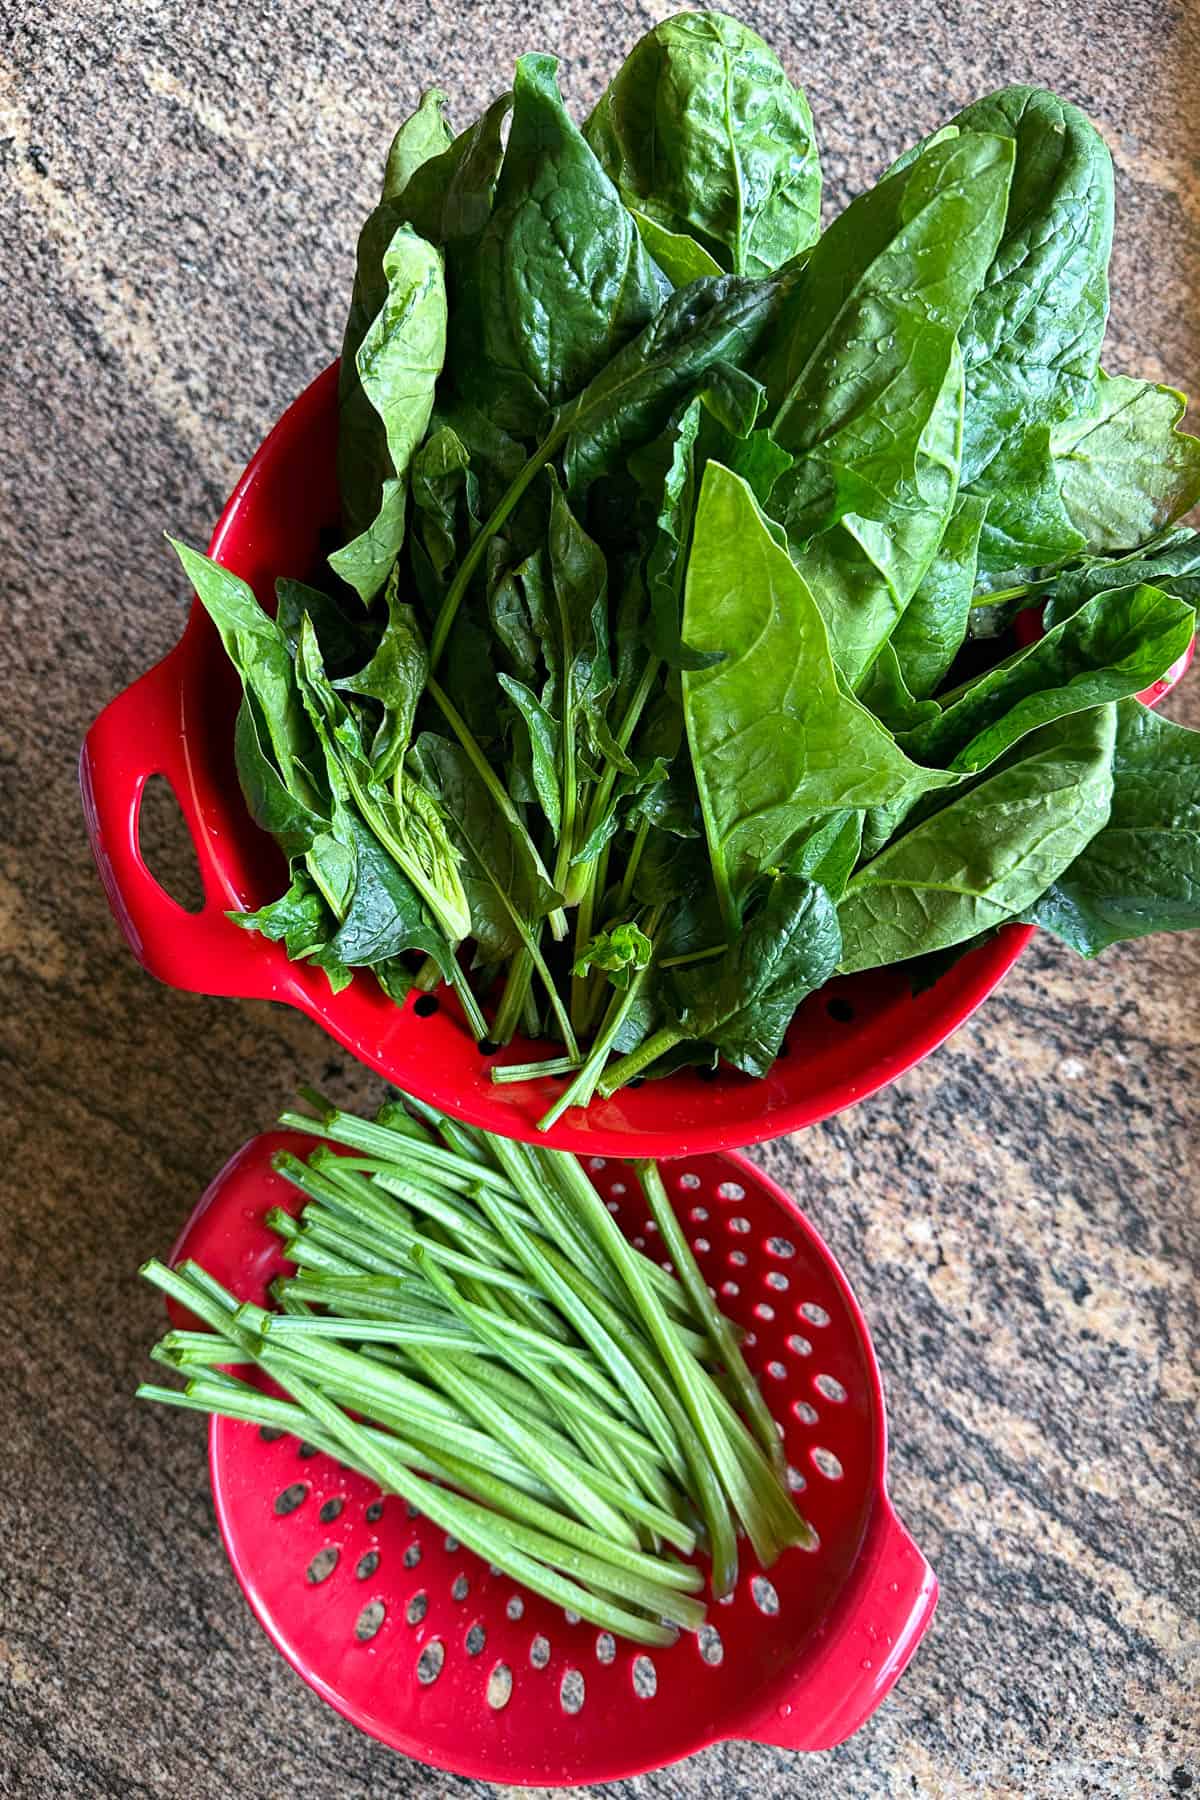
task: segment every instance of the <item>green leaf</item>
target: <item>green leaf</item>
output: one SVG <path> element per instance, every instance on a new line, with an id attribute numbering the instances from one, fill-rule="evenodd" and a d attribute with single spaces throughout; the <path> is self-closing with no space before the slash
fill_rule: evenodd
<path id="1" fill-rule="evenodd" d="M 1185 652 L 1194 634 L 1195 616 L 1192 607 L 1149 586 L 1140 585 L 1099 595 L 1041 639 L 974 681 L 933 720 L 902 738 L 905 749 L 919 760 L 972 773 L 989 766 L 1026 734 L 1066 715 L 1125 699 L 1151 685 Z"/>
<path id="2" fill-rule="evenodd" d="M 1000 237 L 1012 169 L 1013 145 L 1005 139 L 973 135 L 929 147 L 909 166 L 854 200 L 819 240 L 783 305 L 767 370 L 768 389 L 777 408 L 772 435 L 798 460 L 777 491 L 790 538 L 801 543 L 850 513 L 883 523 L 896 491 L 910 478 L 923 439 L 950 372 L 958 329 L 979 290 Z"/>
<path id="3" fill-rule="evenodd" d="M 600 476 L 624 468 L 631 449 L 654 438 L 666 427 L 675 409 L 691 397 L 717 363 L 742 367 L 757 350 L 778 311 L 789 280 L 785 276 L 754 282 L 730 276 L 694 284 L 672 295 L 645 329 L 611 360 L 561 416 L 558 429 L 569 432 L 563 461 L 568 487 L 575 494 Z"/>
<path id="4" fill-rule="evenodd" d="M 302 855 L 329 823 L 326 817 L 316 809 L 316 794 L 306 781 L 307 799 L 290 789 L 281 777 L 260 728 L 258 704 L 250 693 L 244 693 L 235 724 L 234 747 L 239 783 L 253 822 L 271 834 L 287 856 Z"/>
<path id="5" fill-rule="evenodd" d="M 312 619 L 326 667 L 333 668 L 352 666 L 359 661 L 374 637 L 366 620 L 348 620 L 335 599 L 322 589 L 294 579 L 281 577 L 276 580 L 276 621 L 294 658 L 304 613 Z"/>
<path id="6" fill-rule="evenodd" d="M 168 538 L 197 594 L 218 631 L 226 653 L 241 677 L 243 689 L 257 701 L 259 719 L 267 732 L 272 756 L 288 789 L 304 792 L 304 777 L 296 762 L 308 752 L 312 742 L 296 681 L 291 652 L 278 624 L 263 611 L 250 586 L 229 570 L 177 540 Z"/>
<path id="7" fill-rule="evenodd" d="M 373 656 L 363 669 L 334 682 L 335 689 L 376 701 L 381 709 L 368 754 L 372 774 L 377 781 L 387 782 L 401 762 L 411 737 L 416 710 L 428 675 L 428 655 L 412 606 L 400 602 L 397 574 L 394 570 L 387 589 L 388 622 Z"/>
<path id="8" fill-rule="evenodd" d="M 471 245 L 481 235 L 492 210 L 497 179 L 503 158 L 503 129 L 512 105 L 512 94 L 499 96 L 473 124 L 453 139 L 452 143 L 415 169 L 399 197 L 398 216 L 409 223 L 422 237 L 446 250 L 453 269 L 459 249 Z"/>
<path id="9" fill-rule="evenodd" d="M 607 972 L 613 986 L 622 991 L 627 989 L 634 975 L 649 966 L 653 952 L 653 943 L 635 923 L 623 922 L 593 936 L 584 948 L 572 968 L 572 975 L 583 976 L 592 968 Z"/>
<path id="10" fill-rule="evenodd" d="M 335 573 L 364 600 L 372 599 L 385 584 L 404 544 L 406 513 L 406 487 L 401 479 L 387 478 L 379 489 L 379 509 L 365 529 L 329 556 L 328 560 Z"/>
<path id="11" fill-rule="evenodd" d="M 331 945 L 333 955 L 346 967 L 378 965 L 411 949 L 434 958 L 447 982 L 452 978 L 453 952 L 434 924 L 413 885 L 365 826 L 356 818 L 351 821 L 357 849 L 356 878 L 353 893 L 344 918 Z"/>
<path id="12" fill-rule="evenodd" d="M 547 411 L 580 391 L 604 363 L 653 316 L 664 296 L 664 286 L 614 188 L 563 105 L 555 80 L 556 58 L 530 54 L 517 60 L 511 125 L 491 215 L 459 290 L 466 289 L 465 332 L 456 334 L 455 377 L 459 389 L 507 429 L 533 436 Z"/>
<path id="13" fill-rule="evenodd" d="M 841 898 L 860 853 L 863 828 L 863 813 L 841 809 L 816 822 L 801 838 L 789 855 L 787 869 L 789 874 L 808 879 L 823 888 L 835 903 Z"/>
<path id="14" fill-rule="evenodd" d="M 471 472 L 469 451 L 456 432 L 448 424 L 433 431 L 413 458 L 410 468 L 411 495 L 414 508 L 414 520 L 439 585 L 443 587 L 456 556 L 460 513 L 464 512 L 472 530 L 479 524 L 478 482 Z"/>
<path id="15" fill-rule="evenodd" d="M 502 672 L 495 678 L 513 701 L 524 723 L 530 748 L 530 766 L 535 792 L 552 831 L 558 836 L 561 819 L 561 803 L 558 772 L 559 738 L 559 725 L 525 684 Z"/>
<path id="16" fill-rule="evenodd" d="M 824 615 L 837 665 L 851 686 L 862 686 L 927 572 L 948 527 L 957 492 L 963 393 L 961 359 L 954 347 L 947 376 L 916 450 L 914 472 L 893 491 L 883 522 L 852 512 L 793 553 Z M 791 474 L 785 471 L 771 497 L 772 511 L 779 511 L 778 493 L 784 493 Z"/>
<path id="17" fill-rule="evenodd" d="M 286 894 L 253 912 L 230 912 L 228 916 L 243 928 L 256 932 L 273 941 L 284 943 L 288 958 L 293 961 L 305 958 L 328 943 L 337 926 L 323 898 L 310 877 L 302 870 L 296 870 Z"/>
<path id="18" fill-rule="evenodd" d="M 507 829 L 487 790 L 459 745 L 426 731 L 419 736 L 410 753 L 410 768 L 426 792 L 436 799 L 447 820 L 452 840 L 463 858 L 462 881 L 470 911 L 470 931 L 475 940 L 477 964 L 489 965 L 508 959 L 521 947 L 522 938 L 514 916 L 529 926 L 548 915 L 560 899 L 539 874 L 522 842 Z"/>
<path id="19" fill-rule="evenodd" d="M 955 117 L 961 133 L 999 135 L 1014 141 L 1016 160 L 1003 235 L 988 275 L 959 332 L 967 378 L 962 484 L 990 502 L 979 549 L 982 567 L 999 569 L 1059 560 L 1082 547 L 1058 498 L 1049 452 L 1048 430 L 1062 420 L 1090 410 L 1108 309 L 1107 268 L 1112 235 L 1113 189 L 1111 158 L 1101 135 L 1081 111 L 1045 90 L 1018 85 L 985 97 Z"/>
<path id="20" fill-rule="evenodd" d="M 974 588 L 979 539 L 988 503 L 976 496 L 960 493 L 935 556 L 888 640 L 908 690 L 918 700 L 929 697 L 944 679 L 965 639 Z M 862 697 L 872 705 L 868 691 Z"/>
<path id="21" fill-rule="evenodd" d="M 310 716 L 323 747 L 335 801 L 354 811 L 412 882 L 451 945 L 457 945 L 472 929 L 467 899 L 444 821 L 434 800 L 399 767 L 390 788 L 377 779 L 364 746 L 358 719 L 326 678 L 312 626 L 305 619 L 295 665 Z M 344 917 L 345 906 L 334 908 Z"/>
<path id="22" fill-rule="evenodd" d="M 1101 556 L 1035 586 L 1035 591 L 1047 587 L 1051 590 L 1042 616 L 1047 630 L 1060 623 L 1096 594 L 1121 586 L 1145 583 L 1200 607 L 1200 532 L 1187 528 L 1177 528 L 1134 551 L 1113 557 Z"/>
<path id="23" fill-rule="evenodd" d="M 813 243 L 819 229 L 820 173 L 811 114 L 804 94 L 789 82 L 776 56 L 756 33 L 738 21 L 716 12 L 682 13 L 655 26 L 635 45 L 587 122 L 584 132 L 626 203 L 668 233 L 690 236 L 732 273 L 767 274 Z"/>
<path id="24" fill-rule="evenodd" d="M 719 960 L 680 968 L 675 975 L 675 1024 L 682 1035 L 715 1044 L 728 1062 L 748 1074 L 764 1076 L 777 1056 L 799 1002 L 826 982 L 837 967 L 842 945 L 837 912 L 825 889 L 805 879 L 784 875 L 773 884 L 765 902 Z"/>
<path id="25" fill-rule="evenodd" d="M 696 240 L 685 233 L 672 232 L 631 206 L 630 211 L 643 242 L 654 261 L 675 287 L 680 288 L 697 279 L 721 275 L 723 267 Z"/>
<path id="26" fill-rule="evenodd" d="M 417 109 L 399 128 L 394 137 L 387 156 L 381 198 L 385 203 L 403 195 L 411 180 L 422 166 L 445 151 L 453 141 L 443 113 L 447 98 L 443 91 L 433 87 L 423 93 Z"/>
<path id="27" fill-rule="evenodd" d="M 1116 551 L 1145 541 L 1186 512 L 1200 499 L 1200 439 L 1175 429 L 1186 411 L 1186 398 L 1176 390 L 1149 382 L 1100 374 L 1096 408 L 1090 416 L 1069 421 L 1056 429 L 1051 440 L 1065 509 L 1090 552 Z"/>
<path id="28" fill-rule="evenodd" d="M 1023 917 L 1051 931 L 1084 956 L 1094 956 L 1112 944 L 1156 932 L 1200 928 L 1200 734 L 1160 717 L 1133 699 L 1119 705 L 1113 768 L 1114 782 L 1112 808 L 1107 824 Z"/>
<path id="29" fill-rule="evenodd" d="M 370 533 L 372 581 L 380 558 L 375 541 L 383 530 L 381 515 L 387 518 L 386 540 L 396 538 L 398 505 L 389 481 L 404 482 L 410 461 L 427 428 L 446 347 L 447 303 L 441 256 L 434 246 L 402 223 L 383 253 L 382 265 L 387 284 L 386 300 L 364 335 L 355 356 L 356 382 L 343 382 L 339 395 L 338 467 L 345 525 L 353 535 L 348 554 L 337 552 L 330 563 L 368 602 L 379 588 L 364 580 L 362 549 L 355 551 L 355 539 Z"/>
<path id="30" fill-rule="evenodd" d="M 917 766 L 839 680 L 821 613 L 804 580 L 775 539 L 745 482 L 715 463 L 708 464 L 701 489 L 686 584 L 684 636 L 697 650 L 726 652 L 720 664 L 682 675 L 688 736 L 714 872 L 727 921 L 737 916 L 733 898 L 759 873 L 777 863 L 800 831 L 817 816 L 839 808 L 858 809 L 943 785 L 952 778 Z"/>
<path id="31" fill-rule="evenodd" d="M 1072 715 L 1033 734 L 1012 757 L 920 823 L 907 830 L 854 874 L 838 907 L 843 940 L 841 968 L 849 972 L 889 964 L 962 942 L 1022 912 L 1054 883 L 1106 821 L 1111 803 L 1115 708 L 1107 706 Z"/>

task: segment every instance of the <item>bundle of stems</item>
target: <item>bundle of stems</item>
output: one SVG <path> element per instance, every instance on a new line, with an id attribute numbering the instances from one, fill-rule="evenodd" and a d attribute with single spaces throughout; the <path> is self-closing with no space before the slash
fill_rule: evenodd
<path id="1" fill-rule="evenodd" d="M 305 1159 L 280 1151 L 273 1165 L 304 1197 L 296 1215 L 276 1207 L 265 1216 L 293 1268 L 270 1288 L 277 1311 L 241 1302 L 195 1262 L 145 1264 L 143 1276 L 196 1316 L 208 1329 L 168 1331 L 150 1355 L 189 1377 L 184 1390 L 143 1383 L 139 1396 L 293 1433 L 403 1497 L 489 1562 L 582 1618 L 642 1644 L 663 1644 L 704 1621 L 703 1570 L 685 1557 L 707 1549 L 715 1597 L 733 1590 L 741 1530 L 764 1568 L 786 1547 L 813 1541 L 785 1486 L 778 1430 L 740 1351 L 738 1330 L 715 1306 L 653 1162 L 635 1165 L 667 1262 L 659 1264 L 630 1244 L 574 1156 L 515 1143 L 455 1122 L 417 1101 L 389 1101 L 372 1120 L 343 1111 L 306 1089 L 314 1114 L 286 1111 L 279 1123 L 321 1140 Z"/>

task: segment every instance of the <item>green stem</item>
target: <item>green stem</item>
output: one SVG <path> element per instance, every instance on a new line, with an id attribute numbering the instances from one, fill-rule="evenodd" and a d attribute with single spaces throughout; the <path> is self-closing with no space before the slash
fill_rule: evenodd
<path id="1" fill-rule="evenodd" d="M 650 657 L 647 662 L 615 735 L 615 741 L 622 752 L 627 749 L 654 684 L 659 668 L 658 658 Z M 613 763 L 607 762 L 590 803 L 579 842 L 584 845 L 598 826 L 610 802 L 613 788 L 619 771 Z M 579 873 L 567 876 L 566 905 L 579 904 L 584 886 L 590 880 L 587 871 L 591 865 L 582 865 Z"/>
<path id="2" fill-rule="evenodd" d="M 487 1023 L 481 1011 L 466 974 L 458 963 L 457 958 L 451 960 L 451 984 L 462 1008 L 468 1027 L 477 1043 L 488 1038 L 489 1034 Z"/>
<path id="3" fill-rule="evenodd" d="M 592 1097 L 601 1078 L 612 1046 L 644 985 L 652 965 L 648 965 L 635 973 L 624 993 L 615 992 L 604 1022 L 583 1064 L 574 1079 L 538 1122 L 538 1131 L 548 1131 L 570 1106 L 586 1105 Z"/>
<path id="4" fill-rule="evenodd" d="M 601 1077 L 598 1086 L 603 1097 L 607 1097 L 638 1076 L 656 1060 L 685 1039 L 686 1033 L 673 1027 L 663 1027 L 646 1039 L 633 1051 L 621 1059 Z"/>
<path id="5" fill-rule="evenodd" d="M 574 1072 L 580 1065 L 579 1059 L 565 1056 L 545 1059 L 541 1061 L 495 1067 L 490 1071 L 492 1083 L 499 1084 L 514 1083 Z"/>
<path id="6" fill-rule="evenodd" d="M 516 476 L 472 541 L 442 601 L 430 642 L 430 668 L 436 669 L 443 653 L 458 610 L 489 543 L 542 468 L 550 461 L 568 435 L 566 427 L 561 425 L 551 431 Z"/>
<path id="7" fill-rule="evenodd" d="M 616 903 L 617 916 L 624 916 L 627 911 L 632 893 L 633 884 L 648 837 L 650 826 L 650 820 L 643 816 L 638 826 L 626 865 Z"/>
<path id="8" fill-rule="evenodd" d="M 715 1303 L 689 1243 L 678 1222 L 655 1162 L 641 1159 L 635 1165 L 652 1218 L 658 1226 L 662 1244 L 689 1299 L 693 1315 L 708 1336 L 716 1360 L 730 1376 L 742 1411 L 781 1477 L 786 1467 L 774 1419 L 743 1357 L 732 1328 Z"/>
<path id="9" fill-rule="evenodd" d="M 592 864 L 589 879 L 579 898 L 575 931 L 575 962 L 579 960 L 592 935 L 594 913 L 597 895 L 602 895 L 607 877 L 610 846 L 606 844 Z M 589 1028 L 593 1007 L 592 995 L 597 988 L 596 971 L 589 970 L 580 975 L 571 972 L 571 1016 L 578 1034 L 583 1037 Z"/>
<path id="10" fill-rule="evenodd" d="M 526 949 L 522 946 L 511 960 L 502 996 L 493 1023 L 492 1032 L 493 1040 L 501 1044 L 509 1043 L 520 1023 L 532 980 L 533 966 Z"/>

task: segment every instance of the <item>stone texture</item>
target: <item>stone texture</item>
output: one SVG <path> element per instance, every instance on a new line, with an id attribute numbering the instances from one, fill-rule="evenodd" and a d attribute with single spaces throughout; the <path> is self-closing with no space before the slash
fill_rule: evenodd
<path id="1" fill-rule="evenodd" d="M 0 224 L 5 276 L 0 455 L 5 704 L 0 719 L 0 985 L 2 992 L 5 1348 L 0 1560 L 0 1792 L 24 1797 L 457 1795 L 469 1786 L 393 1757 L 340 1722 L 276 1658 L 237 1594 L 213 1528 L 199 1422 L 135 1407 L 130 1397 L 160 1315 L 134 1278 L 140 1259 L 165 1249 L 208 1174 L 308 1076 L 365 1103 L 376 1087 L 294 1014 L 163 991 L 143 977 L 117 936 L 87 854 L 74 783 L 74 755 L 93 713 L 175 641 L 186 595 L 160 544 L 164 526 L 202 542 L 232 480 L 272 419 L 335 350 L 354 237 L 391 124 L 435 78 L 465 117 L 524 47 L 563 47 L 570 95 L 584 107 L 625 45 L 668 5 L 310 6 L 10 0 L 3 14 Z M 1200 1780 L 1196 1679 L 1196 1218 L 1200 1093 L 1195 1007 L 1200 941 L 1159 940 L 1084 966 L 1042 942 L 941 1053 L 860 1108 L 762 1152 L 838 1250 L 871 1318 L 891 1397 L 893 1494 L 942 1578 L 942 1606 L 925 1645 L 889 1703 L 848 1746 L 807 1760 L 736 1744 L 624 1787 L 636 1795 L 1179 1796 Z M 1110 366 L 1200 386 L 1200 145 L 1193 112 L 1200 14 L 1149 0 L 835 6 L 819 1 L 747 8 L 810 90 L 835 206 L 912 138 L 973 96 L 1014 78 L 1044 80 L 1091 108 L 1114 147 L 1119 203 Z M 1170 710 L 1200 725 L 1200 677 Z"/>

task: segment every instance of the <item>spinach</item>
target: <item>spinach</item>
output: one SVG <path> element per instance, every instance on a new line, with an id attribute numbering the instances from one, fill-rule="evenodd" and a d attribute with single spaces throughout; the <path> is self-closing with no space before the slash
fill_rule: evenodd
<path id="1" fill-rule="evenodd" d="M 711 11 L 680 14 L 655 26 L 633 48 L 587 122 L 584 132 L 601 163 L 641 223 L 651 252 L 658 256 L 665 234 L 690 240 L 723 268 L 737 274 L 768 274 L 809 246 L 817 236 L 820 208 L 820 174 L 812 117 L 805 95 L 789 82 L 776 56 L 756 33 L 735 20 Z M 663 267 L 676 279 L 667 262 L 678 262 L 669 245 Z"/>
<path id="2" fill-rule="evenodd" d="M 934 145 L 852 204 L 818 241 L 785 301 L 764 372 L 776 408 L 771 435 L 794 459 L 771 493 L 771 509 L 782 521 L 827 619 L 839 665 L 853 685 L 862 679 L 933 560 L 953 508 L 958 483 L 964 374 L 955 336 L 980 288 L 1001 235 L 1014 152 L 1006 138 L 973 134 Z"/>
<path id="3" fill-rule="evenodd" d="M 1200 733 L 1161 718 L 1132 699 L 1119 706 L 1113 762 L 1113 799 L 1108 822 L 1023 917 L 1051 931 L 1079 953 L 1093 957 L 1112 944 L 1156 932 L 1200 928 Z"/>
<path id="4" fill-rule="evenodd" d="M 1097 557 L 1036 585 L 1038 591 L 1049 588 L 1043 619 L 1048 629 L 1061 622 L 1098 593 L 1117 586 L 1145 583 L 1200 606 L 1200 532 L 1184 527 L 1167 532 L 1135 551 L 1118 556 Z"/>
<path id="5" fill-rule="evenodd" d="M 1015 164 L 1003 234 L 991 266 L 959 332 L 966 374 L 962 480 L 964 488 L 990 501 L 979 550 L 982 566 L 1001 569 L 1057 560 L 1082 547 L 1080 535 L 1057 494 L 1050 428 L 1091 410 L 1108 308 L 1107 269 L 1112 236 L 1113 190 L 1111 159 L 1103 138 L 1082 112 L 1047 91 L 1016 85 L 974 103 L 952 121 L 961 134 L 999 135 L 1014 142 Z"/>
<path id="6" fill-rule="evenodd" d="M 467 397 L 483 403 L 502 426 L 532 436 L 548 411 L 578 392 L 610 357 L 652 317 L 665 296 L 665 287 L 610 179 L 564 108 L 555 79 L 555 58 L 528 54 L 517 60 L 511 124 L 491 216 L 481 236 L 470 277 L 478 294 L 479 341 L 464 345 L 455 380 Z"/>
<path id="7" fill-rule="evenodd" d="M 1032 734 L 1014 755 L 920 823 L 906 830 L 853 875 L 838 908 L 843 944 L 840 968 L 847 972 L 871 968 L 962 942 L 1026 909 L 1053 884 L 1107 820 L 1112 795 L 1115 707 L 1105 706 L 1071 716 Z"/>
<path id="8" fill-rule="evenodd" d="M 972 682 L 930 722 L 903 736 L 904 748 L 918 760 L 973 773 L 985 769 L 1027 733 L 1068 714 L 1130 697 L 1154 683 L 1186 650 L 1196 629 L 1193 608 L 1151 586 L 1140 585 L 1097 596 L 1034 644 Z"/>
<path id="9" fill-rule="evenodd" d="M 1188 402 L 1178 391 L 1145 381 L 1100 375 L 1095 411 L 1056 428 L 1051 441 L 1065 511 L 1090 552 L 1115 551 L 1147 540 L 1191 508 L 1200 497 L 1200 439 L 1176 430 Z"/>
<path id="10" fill-rule="evenodd" d="M 356 381 L 340 395 L 339 468 L 355 472 L 340 476 L 345 523 L 356 535 L 330 558 L 331 565 L 368 603 L 382 587 L 402 546 L 404 531 L 403 484 L 410 461 L 428 426 L 446 348 L 447 302 L 441 257 L 436 248 L 402 224 L 383 253 L 382 267 L 388 290 L 383 305 L 364 335 L 355 356 Z"/>
<path id="11" fill-rule="evenodd" d="M 722 650 L 721 663 L 682 675 L 687 730 L 717 888 L 728 924 L 737 917 L 737 899 L 752 879 L 782 858 L 789 843 L 816 816 L 837 808 L 862 808 L 941 786 L 953 778 L 910 762 L 883 726 L 848 693 L 839 679 L 821 614 L 802 576 L 774 538 L 746 483 L 717 463 L 709 463 L 702 483 L 687 574 L 684 638 L 699 651 Z"/>
<path id="12" fill-rule="evenodd" d="M 1003 89 L 922 141 L 818 233 L 819 174 L 808 102 L 753 30 L 704 11 L 659 22 L 636 44 L 581 131 L 560 97 L 553 57 L 522 56 L 508 90 L 452 137 L 441 91 L 431 90 L 392 141 L 379 200 L 360 234 L 340 372 L 338 474 L 344 539 L 327 574 L 277 581 L 275 619 L 230 571 L 176 546 L 242 684 L 233 751 L 246 806 L 288 859 L 287 891 L 238 921 L 324 970 L 335 990 L 364 968 L 399 1002 L 423 956 L 453 985 L 475 1037 L 551 1036 L 573 1075 L 543 1122 L 627 1081 L 721 1058 L 754 1076 L 771 1066 L 797 1003 L 834 972 L 900 964 L 925 984 L 1013 918 L 1035 918 L 1087 955 L 1122 937 L 1200 924 L 1196 737 L 1148 717 L 1134 699 L 1185 653 L 1200 600 L 1200 534 L 1174 523 L 1200 495 L 1200 446 L 1179 429 L 1183 399 L 1168 387 L 1101 372 L 1112 218 L 1112 167 L 1100 136 L 1077 109 L 1035 87 Z M 1012 619 L 1042 604 L 1046 635 L 1009 656 Z M 478 992 L 456 952 L 469 939 Z"/>

